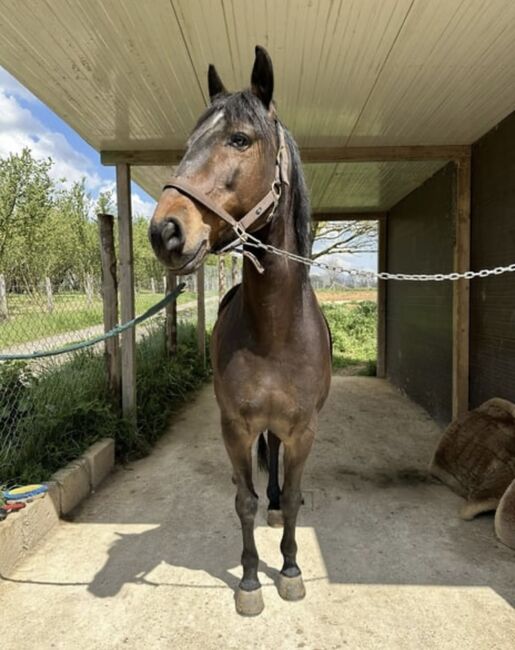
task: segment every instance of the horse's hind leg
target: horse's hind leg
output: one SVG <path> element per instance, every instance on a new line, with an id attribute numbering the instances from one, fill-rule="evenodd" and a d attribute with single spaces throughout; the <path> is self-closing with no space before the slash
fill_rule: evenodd
<path id="1" fill-rule="evenodd" d="M 297 548 L 295 536 L 295 530 L 298 511 L 302 501 L 301 490 L 301 482 L 303 470 L 315 435 L 311 429 L 307 429 L 300 437 L 294 436 L 285 443 L 284 454 L 284 483 L 281 498 L 281 507 L 284 519 L 284 529 L 281 546 L 284 562 L 280 575 L 278 584 L 279 594 L 286 600 L 299 600 L 305 596 L 305 589 L 302 579 L 301 572 L 296 562 Z"/>
<path id="2" fill-rule="evenodd" d="M 246 430 L 238 430 L 232 422 L 223 422 L 222 427 L 225 445 L 233 467 L 233 481 L 237 488 L 235 506 L 241 523 L 243 539 L 243 551 L 241 560 L 243 567 L 243 575 L 236 594 L 236 608 L 239 614 L 251 616 L 261 613 L 264 607 L 262 594 L 257 572 L 259 560 L 254 538 L 254 521 L 258 506 L 258 498 L 254 490 L 252 480 L 252 459 L 251 452 L 253 440 Z"/>
<path id="3" fill-rule="evenodd" d="M 269 430 L 268 435 L 269 463 L 269 477 L 267 489 L 267 496 L 269 500 L 267 520 L 269 526 L 274 527 L 282 527 L 284 523 L 280 503 L 281 492 L 279 484 L 279 455 L 280 439 Z"/>

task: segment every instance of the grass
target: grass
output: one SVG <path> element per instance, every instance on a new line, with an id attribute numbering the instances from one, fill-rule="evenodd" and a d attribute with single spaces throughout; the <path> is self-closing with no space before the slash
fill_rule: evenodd
<path id="1" fill-rule="evenodd" d="M 24 363 L 0 365 L 0 484 L 25 483 L 47 480 L 53 472 L 81 454 L 90 444 L 103 437 L 111 437 L 115 439 L 118 460 L 128 460 L 145 454 L 167 427 L 171 413 L 187 400 L 206 378 L 208 372 L 201 364 L 197 351 L 195 328 L 190 325 L 181 325 L 179 329 L 179 349 L 173 360 L 167 360 L 164 351 L 164 331 L 161 321 L 137 344 L 137 427 L 125 422 L 110 405 L 106 389 L 103 357 L 88 351 L 76 354 L 66 363 L 45 369 L 42 373 L 33 374 Z"/>
<path id="2" fill-rule="evenodd" d="M 337 370 L 354 367 L 358 370 L 358 374 L 375 375 L 376 367 L 376 339 L 377 307 L 375 302 L 365 301 L 359 303 L 335 304 L 322 304 L 322 308 L 331 329 L 333 341 L 333 368 Z"/>
<path id="3" fill-rule="evenodd" d="M 25 295 L 15 295 L 9 297 L 9 303 L 10 317 L 8 321 L 0 322 L 0 349 L 23 343 L 78 330 L 97 325 L 101 325 L 103 321 L 101 298 L 96 297 L 91 305 L 87 305 L 85 295 L 69 293 L 54 295 L 54 309 L 52 313 L 48 313 L 46 302 L 40 294 L 38 300 Z M 136 294 L 136 314 L 142 313 L 161 299 L 164 294 L 147 292 Z M 178 303 L 183 304 L 196 299 L 196 294 L 191 292 L 185 292 L 179 296 Z"/>

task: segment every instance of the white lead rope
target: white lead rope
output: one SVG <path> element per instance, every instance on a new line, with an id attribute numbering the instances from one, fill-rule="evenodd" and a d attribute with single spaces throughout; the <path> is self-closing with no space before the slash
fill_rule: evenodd
<path id="1" fill-rule="evenodd" d="M 352 276 L 372 277 L 382 280 L 413 281 L 456 281 L 462 279 L 469 280 L 478 277 L 484 278 L 493 275 L 499 275 L 510 272 L 515 272 L 515 263 L 507 266 L 502 266 L 478 271 L 454 272 L 446 274 L 417 274 L 378 272 L 355 269 L 347 269 L 301 256 L 262 242 L 250 233 L 237 226 L 233 228 L 239 240 L 230 244 L 219 252 L 223 253 L 231 251 L 247 256 L 259 272 L 263 273 L 264 269 L 254 255 L 247 251 L 233 248 L 241 243 L 248 247 L 264 250 L 268 252 L 305 265 L 311 267 L 317 267 L 329 271 L 348 274 Z"/>

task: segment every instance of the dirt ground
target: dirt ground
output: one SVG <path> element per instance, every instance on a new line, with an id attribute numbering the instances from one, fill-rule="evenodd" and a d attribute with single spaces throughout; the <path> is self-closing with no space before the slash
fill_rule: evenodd
<path id="1" fill-rule="evenodd" d="M 299 557 L 308 596 L 298 604 L 281 601 L 274 584 L 281 564 L 279 545 L 281 530 L 266 527 L 263 476 L 259 480 L 260 505 L 256 536 L 260 553 L 265 609 L 258 618 L 245 619 L 235 614 L 233 597 L 240 573 L 240 532 L 233 506 L 234 490 L 218 427 L 218 416 L 211 386 L 206 386 L 189 407 L 180 413 L 151 456 L 116 471 L 70 522 L 63 522 L 17 570 L 0 583 L 0 647 L 5 650 L 156 648 L 199 649 L 266 648 L 282 649 L 389 648 L 396 649 L 513 650 L 515 635 L 514 552 L 496 541 L 491 515 L 466 523 L 456 516 L 462 499 L 428 477 L 425 470 L 440 432 L 431 419 L 383 380 L 361 377 L 335 377 L 331 395 L 321 418 L 319 435 L 307 466 L 298 532 Z"/>
<path id="2" fill-rule="evenodd" d="M 367 290 L 366 288 L 361 290 L 330 291 L 318 290 L 317 289 L 316 294 L 320 302 L 340 302 L 377 301 L 377 290 L 373 289 Z"/>

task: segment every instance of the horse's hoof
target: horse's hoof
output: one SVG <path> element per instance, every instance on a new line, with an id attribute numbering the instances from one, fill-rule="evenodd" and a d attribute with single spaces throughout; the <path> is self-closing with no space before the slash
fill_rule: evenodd
<path id="1" fill-rule="evenodd" d="M 285 600 L 290 601 L 297 601 L 303 599 L 306 594 L 304 583 L 301 575 L 293 577 L 288 577 L 279 573 L 278 588 L 279 595 Z"/>
<path id="2" fill-rule="evenodd" d="M 284 525 L 284 520 L 283 515 L 281 510 L 268 510 L 267 519 L 268 526 L 275 528 L 282 528 Z"/>
<path id="3" fill-rule="evenodd" d="M 264 603 L 261 588 L 250 591 L 246 591 L 239 588 L 236 593 L 235 599 L 236 605 L 236 610 L 240 615 L 247 616 L 257 616 L 264 610 Z"/>

